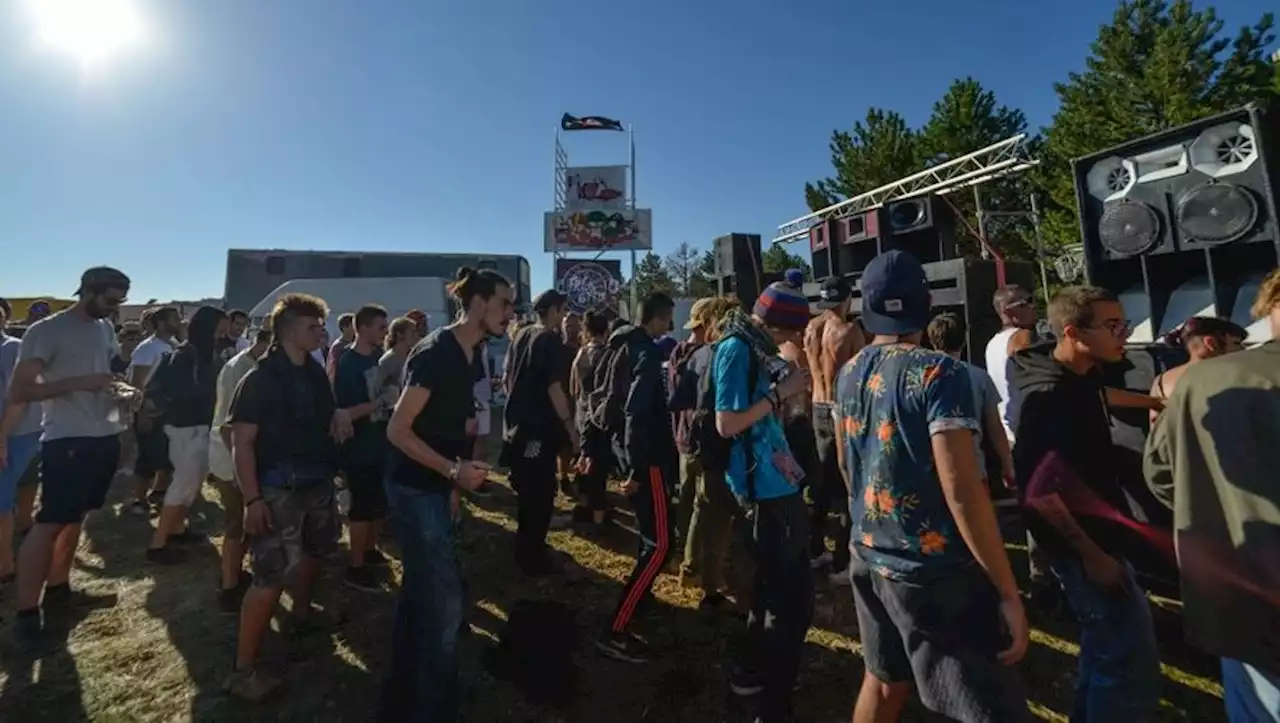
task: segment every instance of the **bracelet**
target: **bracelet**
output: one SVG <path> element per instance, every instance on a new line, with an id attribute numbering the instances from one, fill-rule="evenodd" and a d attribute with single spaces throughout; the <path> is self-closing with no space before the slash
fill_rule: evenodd
<path id="1" fill-rule="evenodd" d="M 249 500 L 244 503 L 244 507 L 248 507 L 256 503 L 264 501 L 262 496 L 260 495 Z"/>

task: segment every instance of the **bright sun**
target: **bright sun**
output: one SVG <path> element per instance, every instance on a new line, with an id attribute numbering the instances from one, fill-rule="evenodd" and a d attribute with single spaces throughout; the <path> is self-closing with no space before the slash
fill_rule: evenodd
<path id="1" fill-rule="evenodd" d="M 49 48 L 70 56 L 86 69 L 97 67 L 142 42 L 146 34 L 145 23 L 136 0 L 26 0 L 31 11 L 39 41 Z"/>

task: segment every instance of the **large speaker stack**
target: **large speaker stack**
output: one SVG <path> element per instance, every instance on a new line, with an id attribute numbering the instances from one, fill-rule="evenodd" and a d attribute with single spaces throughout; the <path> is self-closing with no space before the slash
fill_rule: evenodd
<path id="1" fill-rule="evenodd" d="M 954 312 L 964 320 L 968 339 L 964 353 L 968 361 L 983 367 L 985 344 L 1002 327 L 992 305 L 993 294 L 999 286 L 995 261 L 958 257 L 954 212 L 950 204 L 938 196 L 922 196 L 894 201 L 856 215 L 826 221 L 811 229 L 809 238 L 815 279 L 819 281 L 832 276 L 841 276 L 856 282 L 869 262 L 881 253 L 897 249 L 911 253 L 922 262 L 929 281 L 935 313 Z M 1034 288 L 1035 271 L 1029 263 L 1005 262 L 1006 283 L 1018 284 L 1028 289 Z M 855 282 L 855 311 L 860 311 L 860 289 Z"/>
<path id="2" fill-rule="evenodd" d="M 1276 267 L 1280 252 L 1275 183 L 1280 177 L 1280 112 L 1257 105 L 1249 106 L 1129 142 L 1076 160 L 1073 164 L 1087 280 L 1119 294 L 1132 330 L 1131 343 L 1151 343 L 1193 315 L 1214 315 L 1230 318 L 1250 330 L 1250 341 L 1269 339 L 1269 330 L 1249 318 L 1249 308 L 1263 276 Z"/>
<path id="3" fill-rule="evenodd" d="M 765 284 L 761 256 L 761 237 L 757 234 L 732 233 L 715 239 L 713 246 L 716 261 L 715 268 L 717 291 L 719 295 L 733 294 L 738 298 L 746 309 L 751 309 Z"/>
<path id="4" fill-rule="evenodd" d="M 955 220 L 950 205 L 937 196 L 924 196 L 896 201 L 855 215 L 828 220 L 810 229 L 809 241 L 815 278 L 820 280 L 833 276 L 857 278 L 868 263 L 878 254 L 893 249 L 907 250 L 926 264 L 956 258 Z"/>

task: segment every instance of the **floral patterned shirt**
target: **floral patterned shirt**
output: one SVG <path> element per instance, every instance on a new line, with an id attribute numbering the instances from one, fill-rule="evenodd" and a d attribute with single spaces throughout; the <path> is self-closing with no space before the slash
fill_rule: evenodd
<path id="1" fill-rule="evenodd" d="M 954 429 L 978 430 L 969 376 L 957 361 L 942 353 L 907 344 L 867 346 L 843 367 L 837 384 L 836 399 L 840 429 L 844 437 L 846 470 L 851 481 L 851 551 L 877 572 L 894 580 L 915 581 L 973 560 L 956 526 L 941 490 L 932 453 L 931 435 Z"/>

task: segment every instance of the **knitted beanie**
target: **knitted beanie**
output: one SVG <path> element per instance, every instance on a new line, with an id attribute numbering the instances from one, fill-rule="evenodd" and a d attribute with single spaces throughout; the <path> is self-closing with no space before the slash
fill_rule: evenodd
<path id="1" fill-rule="evenodd" d="M 765 325 L 786 330 L 804 330 L 811 318 L 810 308 L 807 300 L 797 287 L 788 282 L 776 282 L 766 287 L 759 297 L 753 308 L 753 312 Z"/>

